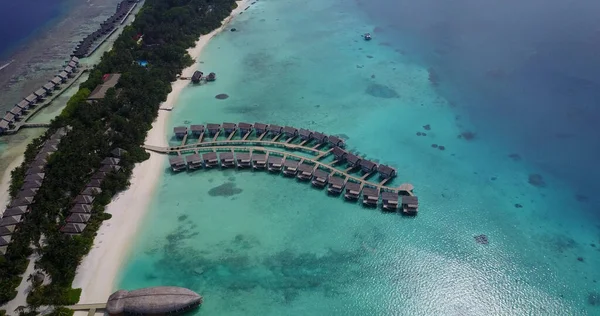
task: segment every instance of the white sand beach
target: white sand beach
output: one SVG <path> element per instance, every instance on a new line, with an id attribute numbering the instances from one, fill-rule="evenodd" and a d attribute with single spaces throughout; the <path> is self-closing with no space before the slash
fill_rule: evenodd
<path id="1" fill-rule="evenodd" d="M 98 303 L 105 302 L 108 297 L 115 289 L 115 283 L 119 271 L 126 259 L 138 228 L 149 206 L 150 201 L 166 165 L 166 156 L 151 152 L 150 158 L 134 167 L 130 188 L 116 196 L 105 210 L 113 216 L 110 220 L 105 221 L 99 230 L 92 249 L 79 266 L 73 285 L 74 288 L 83 288 L 80 303 Z M 160 110 L 157 118 L 147 136 L 146 143 L 161 146 L 167 146 L 166 131 L 170 111 Z M 223 30 L 230 20 L 248 6 L 247 1 L 238 1 L 238 6 L 227 19 L 223 21 L 222 27 L 200 38 L 194 47 L 187 51 L 193 59 L 197 60 L 209 40 Z M 161 108 L 168 108 L 174 106 L 182 90 L 190 83 L 186 80 L 178 80 L 172 84 L 172 91 Z M 191 76 L 196 69 L 196 64 L 183 70 L 182 76 Z M 79 311 L 77 314 L 83 315 L 87 314 Z"/>

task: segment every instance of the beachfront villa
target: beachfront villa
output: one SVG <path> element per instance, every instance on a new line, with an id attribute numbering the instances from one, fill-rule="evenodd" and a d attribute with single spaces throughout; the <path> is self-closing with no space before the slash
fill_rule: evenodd
<path id="1" fill-rule="evenodd" d="M 195 292 L 185 288 L 169 286 L 160 286 L 140 289 L 131 291 L 121 290 L 115 292 L 109 296 L 106 306 L 106 312 L 111 316 L 134 315 L 173 315 L 182 313 L 198 307 L 202 304 L 203 300 L 202 296 Z"/>
<path id="2" fill-rule="evenodd" d="M 106 74 L 102 77 L 103 83 L 98 85 L 90 94 L 87 100 L 91 101 L 95 101 L 103 99 L 105 97 L 106 93 L 110 88 L 114 88 L 118 83 L 121 76 L 121 74 Z"/>

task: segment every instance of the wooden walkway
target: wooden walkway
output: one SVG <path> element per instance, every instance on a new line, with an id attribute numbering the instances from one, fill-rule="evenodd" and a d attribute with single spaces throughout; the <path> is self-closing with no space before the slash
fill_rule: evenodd
<path id="1" fill-rule="evenodd" d="M 180 155 L 186 153 L 193 153 L 204 147 L 228 146 L 239 145 L 263 147 L 263 146 L 284 148 L 287 150 L 307 152 L 318 156 L 319 155 L 325 156 L 328 152 L 319 150 L 314 148 L 302 146 L 297 144 L 286 143 L 274 141 L 253 140 L 249 140 L 229 140 L 219 141 L 213 140 L 205 142 L 198 142 L 190 144 L 186 144 L 182 140 L 182 145 L 171 147 L 165 147 L 149 145 L 142 145 L 145 149 L 165 154 L 173 154 L 175 153 Z"/>
<path id="2" fill-rule="evenodd" d="M 100 312 L 104 313 L 103 310 L 106 309 L 106 303 L 92 303 L 88 304 L 78 304 L 69 306 L 65 306 L 65 307 L 74 311 L 88 311 L 88 316 L 92 316 L 96 314 L 96 312 Z"/>
<path id="3" fill-rule="evenodd" d="M 330 172 L 330 175 L 339 175 L 345 178 L 345 182 L 351 180 L 354 182 L 361 184 L 361 188 L 365 186 L 376 188 L 381 191 L 385 191 L 401 193 L 409 195 L 413 195 L 412 191 L 406 191 L 398 187 L 389 187 L 384 185 L 387 180 L 378 183 L 372 182 L 367 180 L 371 173 L 361 176 L 351 175 L 345 170 L 340 170 L 334 167 L 334 164 L 329 164 L 318 161 L 329 154 L 331 150 L 325 152 L 298 145 L 269 141 L 246 140 L 248 141 L 237 140 L 233 141 L 211 142 L 188 145 L 176 147 L 165 147 L 146 145 L 142 147 L 148 150 L 164 154 L 176 154 L 180 155 L 185 152 L 196 153 L 201 151 L 216 152 L 248 152 L 252 153 L 261 152 L 267 154 L 267 156 L 281 156 L 285 159 L 292 158 L 295 160 L 312 163 L 315 167 L 324 169 Z M 262 142 L 266 145 L 271 145 L 288 149 L 288 147 L 294 150 L 305 150 L 317 155 L 313 158 L 298 155 L 291 152 L 270 148 L 255 145 Z M 228 145 L 229 143 L 241 145 L 237 146 Z M 217 144 L 224 144 L 223 146 L 214 146 Z M 193 146 L 195 145 L 205 145 L 203 146 Z"/>

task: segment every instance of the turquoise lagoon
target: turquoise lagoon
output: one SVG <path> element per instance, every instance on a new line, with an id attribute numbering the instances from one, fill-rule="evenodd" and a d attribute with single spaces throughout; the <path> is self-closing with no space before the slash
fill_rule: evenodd
<path id="1" fill-rule="evenodd" d="M 482 136 L 470 142 L 456 137 L 472 123 L 449 103 L 439 89 L 431 83 L 427 65 L 384 44 L 384 34 L 367 43 L 360 36 L 378 26 L 353 3 L 337 0 L 303 1 L 259 1 L 230 24 L 239 31 L 221 33 L 208 46 L 197 66 L 201 71 L 218 73 L 217 82 L 186 88 L 175 107 L 167 136 L 173 143 L 171 128 L 182 124 L 216 122 L 263 122 L 307 128 L 345 137 L 349 149 L 398 169 L 399 175 L 395 183 L 413 182 L 422 205 L 416 218 L 384 213 L 331 197 L 305 183 L 261 172 L 227 170 L 172 174 L 167 163 L 151 207 L 118 282 L 120 288 L 133 289 L 146 286 L 173 285 L 188 287 L 204 295 L 204 304 L 193 315 L 590 315 L 600 313 L 594 303 L 597 298 L 600 260 L 598 226 L 573 199 L 574 190 L 560 179 L 545 174 L 546 188 L 528 184 L 528 175 L 540 172 L 535 164 L 508 158 L 511 151 Z M 489 245 L 476 244 L 473 236 L 487 234 Z M 220 92 L 230 96 L 225 100 L 214 99 Z M 444 145 L 445 150 L 433 149 L 432 144 Z"/>

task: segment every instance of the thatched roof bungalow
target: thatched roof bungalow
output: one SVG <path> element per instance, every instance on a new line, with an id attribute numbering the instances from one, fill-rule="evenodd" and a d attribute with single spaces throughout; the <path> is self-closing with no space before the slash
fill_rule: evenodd
<path id="1" fill-rule="evenodd" d="M 0 133 L 1 133 L 9 129 L 10 129 L 10 126 L 9 122 L 2 120 L 0 120 Z"/>
<path id="2" fill-rule="evenodd" d="M 35 197 L 39 188 L 28 188 L 30 189 L 21 190 L 18 192 L 17 197 L 18 199 L 28 197 Z"/>
<path id="3" fill-rule="evenodd" d="M 334 147 L 335 146 L 340 147 L 344 147 L 345 145 L 345 141 L 340 138 L 336 136 L 329 136 L 328 138 L 328 142 L 330 146 Z"/>
<path id="4" fill-rule="evenodd" d="M 328 140 L 328 136 L 322 133 L 318 132 L 313 132 L 312 137 L 317 143 L 326 143 Z"/>
<path id="5" fill-rule="evenodd" d="M 45 177 L 45 173 L 35 173 L 26 176 L 24 181 L 26 182 L 29 181 L 43 181 L 43 180 Z"/>
<path id="6" fill-rule="evenodd" d="M 223 128 L 226 134 L 229 134 L 236 130 L 237 126 L 235 123 L 229 123 L 225 122 L 224 124 L 223 122 Z"/>
<path id="7" fill-rule="evenodd" d="M 253 127 L 253 125 L 249 123 L 241 122 L 237 124 L 241 134 L 243 135 L 251 131 Z"/>
<path id="8" fill-rule="evenodd" d="M 89 181 L 86 187 L 101 187 L 102 181 L 97 179 L 93 179 Z"/>
<path id="9" fill-rule="evenodd" d="M 54 90 L 56 85 L 52 82 L 49 82 L 45 84 L 42 88 L 46 90 L 47 93 L 52 93 Z"/>
<path id="10" fill-rule="evenodd" d="M 343 161 L 348 153 L 344 150 L 339 147 L 335 147 L 332 149 L 332 153 L 337 161 Z"/>
<path id="11" fill-rule="evenodd" d="M 37 102 L 38 98 L 35 94 L 32 93 L 24 99 L 31 105 L 35 104 Z"/>
<path id="12" fill-rule="evenodd" d="M 363 172 L 368 173 L 374 172 L 377 171 L 377 164 L 371 161 L 365 159 L 361 161 L 360 165 Z"/>
<path id="13" fill-rule="evenodd" d="M 42 182 L 38 181 L 28 181 L 30 182 L 26 182 L 22 185 L 21 190 L 33 189 L 40 188 L 42 184 Z"/>
<path id="14" fill-rule="evenodd" d="M 37 99 L 41 99 L 43 98 L 47 95 L 47 91 L 43 88 L 41 88 L 37 90 L 33 93 L 39 98 Z"/>
<path id="15" fill-rule="evenodd" d="M 208 131 L 209 136 L 213 136 L 219 132 L 222 125 L 214 123 L 210 123 L 206 125 L 206 128 Z"/>
<path id="16" fill-rule="evenodd" d="M 93 195 L 78 195 L 74 200 L 74 204 L 92 204 L 95 198 Z"/>
<path id="17" fill-rule="evenodd" d="M 5 211 L 2 215 L 2 216 L 7 217 L 21 215 L 27 214 L 29 211 L 29 207 L 27 206 L 14 206 L 16 207 L 11 207 L 5 210 Z"/>
<path id="18" fill-rule="evenodd" d="M 0 227 L 0 236 L 12 235 L 14 232 L 16 228 L 16 225 L 10 225 L 8 226 L 4 226 Z"/>
<path id="19" fill-rule="evenodd" d="M 102 165 L 98 170 L 98 171 L 108 173 L 112 172 L 116 172 L 121 171 L 122 168 L 120 166 L 116 165 Z"/>
<path id="20" fill-rule="evenodd" d="M 24 197 L 22 198 L 17 199 L 13 200 L 10 204 L 10 207 L 27 206 L 33 204 L 34 200 L 34 197 Z"/>
<path id="21" fill-rule="evenodd" d="M 101 165 L 119 165 L 120 161 L 120 159 L 118 158 L 110 157 L 106 157 L 101 161 Z"/>
<path id="22" fill-rule="evenodd" d="M 87 186 L 81 193 L 81 195 L 97 195 L 101 193 L 102 191 L 103 190 L 99 187 L 91 187 Z"/>
<path id="23" fill-rule="evenodd" d="M 191 132 L 193 136 L 198 137 L 203 133 L 204 133 L 205 129 L 204 125 L 191 125 L 190 128 Z"/>
<path id="24" fill-rule="evenodd" d="M 82 233 L 86 227 L 88 225 L 81 223 L 67 223 L 60 228 L 60 232 L 64 234 L 71 235 L 78 235 Z"/>
<path id="25" fill-rule="evenodd" d="M 113 157 L 117 157 L 120 158 L 127 153 L 127 151 L 121 148 L 115 148 L 110 152 Z"/>
<path id="26" fill-rule="evenodd" d="M 0 246 L 6 246 L 11 243 L 12 237 L 11 235 L 10 235 L 3 235 L 5 236 L 0 236 Z"/>
<path id="27" fill-rule="evenodd" d="M 106 309 L 109 315 L 169 315 L 178 314 L 190 310 L 199 306 L 202 302 L 202 297 L 198 294 L 188 289 L 177 287 L 163 286 L 161 287 L 153 287 L 130 291 L 120 290 L 110 295 L 107 302 Z"/>
<path id="28" fill-rule="evenodd" d="M 297 129 L 294 127 L 289 126 L 285 126 L 283 129 L 283 131 L 284 135 L 290 138 L 292 138 L 298 136 L 298 129 Z"/>
<path id="29" fill-rule="evenodd" d="M 107 174 L 108 173 L 102 172 L 96 172 L 92 177 L 91 179 L 104 180 L 102 179 L 106 178 Z"/>
<path id="30" fill-rule="evenodd" d="M 262 134 L 266 132 L 269 126 L 268 124 L 260 123 L 256 122 L 254 125 L 254 128 L 256 132 L 257 136 Z"/>
<path id="31" fill-rule="evenodd" d="M 391 178 L 396 176 L 397 174 L 396 169 L 386 165 L 379 165 L 377 170 L 379 173 L 381 178 Z"/>
<path id="32" fill-rule="evenodd" d="M 175 134 L 177 138 L 181 139 L 188 134 L 188 128 L 185 126 L 178 126 L 173 128 Z"/>
<path id="33" fill-rule="evenodd" d="M 283 127 L 279 126 L 280 125 L 270 124 L 267 129 L 269 133 L 273 135 L 273 136 L 281 134 L 283 130 Z"/>
<path id="34" fill-rule="evenodd" d="M 24 100 L 21 100 L 20 102 L 15 105 L 23 110 L 28 110 L 30 106 L 28 101 Z"/>
<path id="35" fill-rule="evenodd" d="M 5 226 L 16 225 L 22 222 L 23 220 L 23 216 L 21 215 L 16 215 L 14 216 L 9 216 L 3 217 L 0 221 L 0 227 Z"/>

